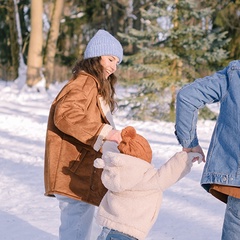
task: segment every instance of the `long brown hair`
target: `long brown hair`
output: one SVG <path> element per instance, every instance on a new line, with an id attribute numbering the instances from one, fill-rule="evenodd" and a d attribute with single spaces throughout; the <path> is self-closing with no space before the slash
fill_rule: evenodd
<path id="1" fill-rule="evenodd" d="M 75 65 L 72 70 L 73 75 L 73 79 L 77 78 L 81 71 L 84 71 L 95 77 L 98 81 L 100 85 L 100 87 L 98 90 L 99 93 L 110 107 L 112 113 L 114 111 L 116 104 L 115 99 L 114 101 L 115 89 L 115 85 L 117 81 L 117 77 L 113 74 L 110 75 L 107 79 L 107 81 L 104 77 L 103 70 L 103 68 L 100 62 L 101 58 L 102 57 L 93 57 L 95 58 L 83 59 L 79 60 Z"/>

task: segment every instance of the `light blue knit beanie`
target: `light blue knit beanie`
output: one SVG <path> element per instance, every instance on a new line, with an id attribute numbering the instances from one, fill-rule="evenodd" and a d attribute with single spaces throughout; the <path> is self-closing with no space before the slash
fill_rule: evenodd
<path id="1" fill-rule="evenodd" d="M 92 38 L 87 45 L 86 49 L 84 53 L 84 59 L 85 59 L 102 56 L 105 55 L 115 56 L 119 58 L 119 63 L 121 63 L 123 56 L 123 50 L 122 46 L 119 41 L 108 32 L 104 30 L 100 29 Z"/>

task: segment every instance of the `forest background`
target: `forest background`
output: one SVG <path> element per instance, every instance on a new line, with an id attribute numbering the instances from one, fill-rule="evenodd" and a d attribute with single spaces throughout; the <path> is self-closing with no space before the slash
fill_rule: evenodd
<path id="1" fill-rule="evenodd" d="M 174 121 L 175 115 L 175 97 L 178 90 L 183 85 L 203 76 L 209 75 L 227 65 L 232 60 L 240 59 L 240 0 L 214 0 L 210 1 L 180 0 L 50 0 L 0 0 L 0 79 L 7 82 L 16 81 L 21 77 L 26 76 L 23 84 L 31 88 L 37 85 L 40 81 L 44 81 L 46 92 L 51 84 L 64 81 L 70 78 L 73 65 L 82 56 L 87 43 L 100 27 L 108 31 L 118 38 L 124 48 L 124 59 L 117 72 L 119 83 L 129 89 L 128 94 L 124 99 L 119 100 L 118 104 L 119 108 L 128 109 L 126 117 L 144 120 L 150 120 L 157 119 L 169 121 Z M 200 117 L 213 120 L 217 117 L 212 111 L 205 107 L 200 113 Z"/>

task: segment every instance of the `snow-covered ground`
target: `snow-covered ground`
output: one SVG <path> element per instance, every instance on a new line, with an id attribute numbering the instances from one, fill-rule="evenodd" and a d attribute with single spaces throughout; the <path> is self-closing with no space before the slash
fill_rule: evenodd
<path id="1" fill-rule="evenodd" d="M 57 199 L 45 197 L 43 180 L 44 150 L 45 135 L 49 108 L 53 99 L 63 85 L 63 84 L 52 85 L 47 93 L 40 84 L 39 91 L 25 87 L 19 90 L 18 84 L 12 84 L 0 81 L 0 240 L 58 240 L 59 214 Z M 225 205 L 203 190 L 199 184 L 203 166 L 196 163 L 190 174 L 166 191 L 163 197 L 163 201 L 159 216 L 149 235 L 147 240 L 216 240 L 220 239 Z M 181 150 L 174 135 L 174 124 L 165 122 L 143 122 L 124 119 L 121 114 L 116 113 L 115 122 L 118 130 L 128 125 L 134 126 L 138 132 L 148 139 L 153 150 L 153 162 L 156 167 L 160 166 L 176 152 Z M 198 133 L 201 144 L 206 154 L 213 127 L 215 123 L 211 121 L 200 121 L 198 125 Z M 95 240 L 101 229 L 95 222 L 91 240 Z"/>

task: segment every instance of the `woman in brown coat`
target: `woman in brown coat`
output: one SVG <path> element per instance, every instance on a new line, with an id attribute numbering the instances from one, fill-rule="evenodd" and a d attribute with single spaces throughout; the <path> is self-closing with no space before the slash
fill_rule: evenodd
<path id="1" fill-rule="evenodd" d="M 99 30 L 89 42 L 84 53 L 84 58 L 77 63 L 73 69 L 73 75 L 69 82 L 62 89 L 53 102 L 50 110 L 46 138 L 44 179 L 45 181 L 45 195 L 50 196 L 54 196 L 59 200 L 59 204 L 61 211 L 61 225 L 59 231 L 59 236 L 61 240 L 69 239 L 74 240 L 85 240 L 90 239 L 90 233 L 95 207 L 93 206 L 98 206 L 106 191 L 101 181 L 101 170 L 94 168 L 93 164 L 94 160 L 102 155 L 100 150 L 104 140 L 121 141 L 120 131 L 115 130 L 112 115 L 115 105 L 114 98 L 116 78 L 114 74 L 118 64 L 122 61 L 123 53 L 122 47 L 118 40 L 104 30 Z"/>

